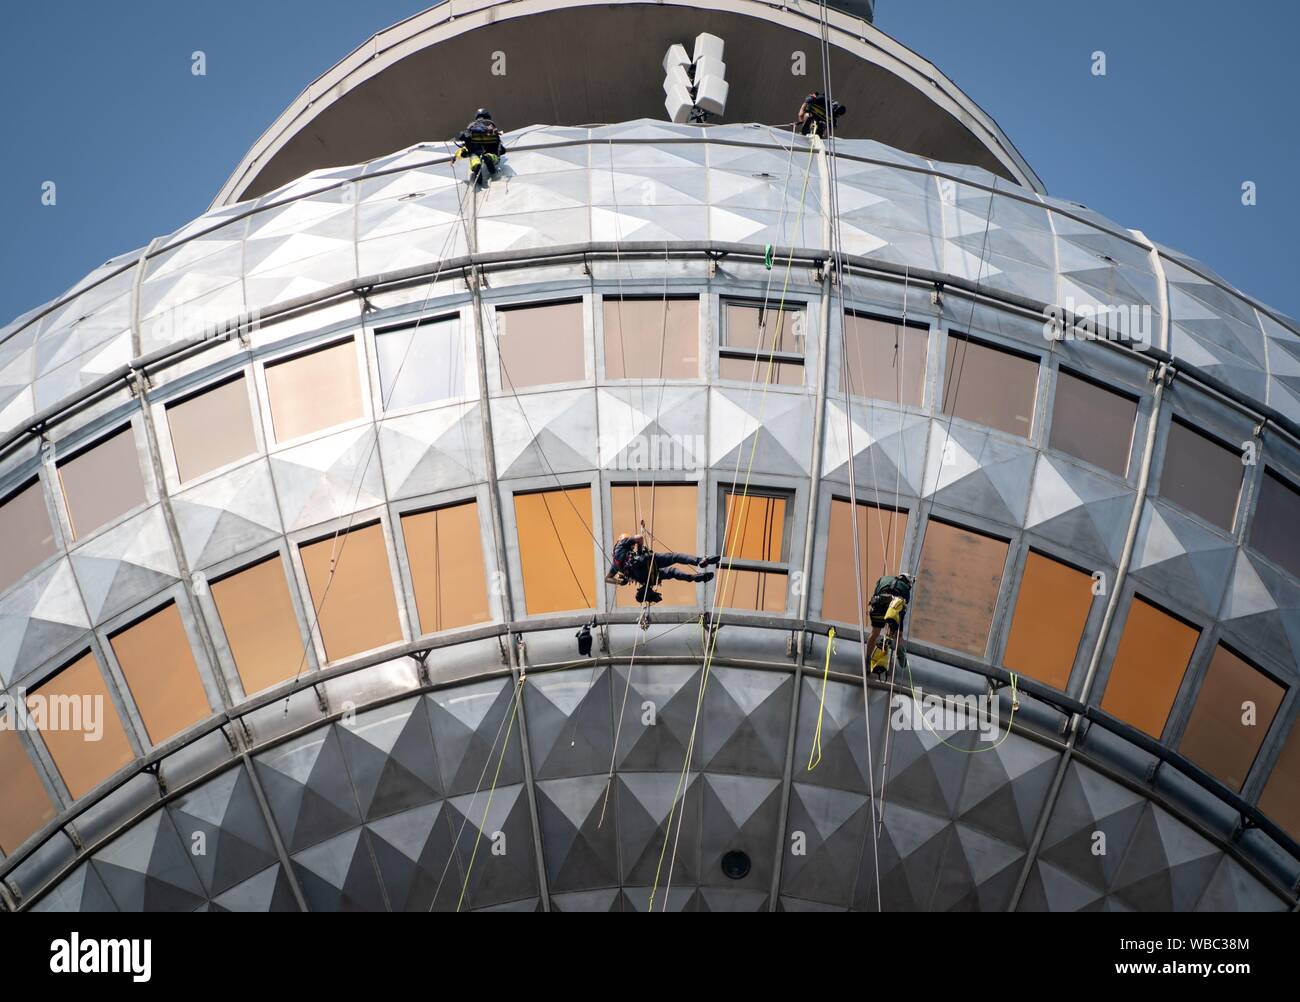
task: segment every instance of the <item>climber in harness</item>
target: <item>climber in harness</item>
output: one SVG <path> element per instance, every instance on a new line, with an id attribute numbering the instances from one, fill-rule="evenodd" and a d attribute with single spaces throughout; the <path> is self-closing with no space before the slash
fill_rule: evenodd
<path id="1" fill-rule="evenodd" d="M 471 178 L 476 180 L 485 165 L 489 175 L 494 176 L 499 172 L 501 159 L 506 151 L 501 139 L 502 133 L 493 120 L 490 111 L 481 107 L 476 113 L 474 120 L 455 138 L 459 148 L 456 159 L 469 156 Z"/>
<path id="2" fill-rule="evenodd" d="M 814 91 L 806 97 L 799 111 L 798 120 L 801 135 L 806 136 L 814 132 L 821 138 L 826 138 L 828 133 L 827 126 L 828 119 L 826 98 L 824 94 Z M 848 110 L 845 106 L 836 101 L 832 103 L 833 120 L 831 124 L 837 132 L 839 118 Z"/>
<path id="3" fill-rule="evenodd" d="M 643 524 L 641 533 L 635 535 L 623 534 L 613 546 L 612 563 L 606 577 L 607 583 L 623 586 L 635 583 L 638 587 L 637 598 L 640 603 L 657 603 L 663 598 L 653 587 L 661 580 L 673 580 L 704 583 L 713 580 L 715 575 L 711 572 L 690 573 L 678 569 L 677 565 L 703 568 L 719 565 L 720 556 L 701 557 L 675 552 L 655 553 L 649 548 Z"/>
<path id="4" fill-rule="evenodd" d="M 899 662 L 905 666 L 907 662 L 900 644 L 908 606 L 910 602 L 914 580 L 913 575 L 901 574 L 897 576 L 885 576 L 878 581 L 869 605 L 869 611 L 872 627 L 869 643 L 870 649 L 870 672 L 882 676 L 888 673 L 892 654 L 896 651 Z"/>

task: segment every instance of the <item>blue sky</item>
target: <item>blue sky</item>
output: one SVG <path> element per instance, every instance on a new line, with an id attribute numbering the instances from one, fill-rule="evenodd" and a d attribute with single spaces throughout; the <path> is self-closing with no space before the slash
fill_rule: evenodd
<path id="1" fill-rule="evenodd" d="M 1292 0 L 1085 0 L 879 0 L 878 25 L 937 65 L 998 121 L 1055 195 L 1080 202 L 1206 262 L 1227 280 L 1292 316 L 1300 315 L 1300 270 L 1289 237 L 1300 231 L 1300 196 L 1295 189 L 1300 148 L 1294 65 L 1300 6 Z M 0 324 L 62 292 L 93 267 L 199 216 L 250 144 L 309 81 L 375 31 L 428 6 L 427 0 L 225 0 L 9 1 L 0 6 L 0 233 Z M 207 76 L 190 75 L 190 53 L 207 54 Z M 1259 205 L 1242 207 L 1241 184 L 1257 183 Z M 1091 75 L 1091 54 L 1106 51 L 1108 76 Z M 41 206 L 41 185 L 57 182 L 57 206 Z"/>

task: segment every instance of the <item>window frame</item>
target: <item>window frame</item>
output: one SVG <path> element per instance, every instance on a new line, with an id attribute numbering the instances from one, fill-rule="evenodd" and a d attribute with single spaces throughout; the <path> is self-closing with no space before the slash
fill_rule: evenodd
<path id="1" fill-rule="evenodd" d="M 764 574 L 778 574 L 788 580 L 797 568 L 792 567 L 792 534 L 798 496 L 796 488 L 762 485 L 751 485 L 746 492 L 743 484 L 734 484 L 723 481 L 716 484 L 717 517 L 715 523 L 716 552 L 722 557 L 718 572 L 719 577 L 728 567 L 736 571 L 747 571 Z M 773 498 L 785 501 L 782 528 L 782 559 L 774 563 L 737 558 L 729 560 L 726 554 L 726 537 L 731 527 L 726 524 L 727 500 L 728 495 L 742 496 L 742 491 L 749 499 L 760 498 Z"/>
<path id="2" fill-rule="evenodd" d="M 1115 477 L 1127 483 L 1131 481 L 1133 474 L 1135 445 L 1143 415 L 1143 398 L 1140 394 L 1113 384 L 1108 384 L 1101 378 L 1087 373 L 1080 368 L 1063 363 L 1051 367 L 1050 414 L 1045 417 L 1043 449 L 1051 454 L 1063 457 L 1111 477 Z M 1134 404 L 1134 416 L 1128 439 L 1124 471 L 1119 473 L 1055 446 L 1051 445 L 1057 414 L 1058 391 L 1062 374 L 1124 399 Z"/>
<path id="3" fill-rule="evenodd" d="M 1081 554 L 1065 555 L 1045 540 L 1024 535 L 1019 544 L 1012 543 L 1014 553 L 1001 590 L 1006 598 L 1000 597 L 994 625 L 995 640 L 990 661 L 999 667 L 1011 671 L 1005 663 L 1007 650 L 1010 643 L 1025 583 L 1025 577 L 1031 558 L 1036 556 L 1082 575 L 1095 582 L 1097 573 L 1114 573 L 1103 566 L 1088 567 Z M 1080 675 L 1085 669 L 1108 603 L 1104 596 L 1094 594 L 1090 601 L 1072 663 L 1067 674 L 1066 685 L 1056 691 L 1071 694 L 1076 690 Z M 1021 670 L 1017 673 L 1054 688 L 1040 677 Z"/>
<path id="4" fill-rule="evenodd" d="M 89 539 L 111 530 L 150 507 L 156 500 L 157 486 L 154 481 L 152 467 L 140 462 L 137 416 L 133 415 L 126 423 L 90 437 L 76 446 L 65 456 L 59 457 L 56 443 L 55 475 L 58 488 L 58 510 L 69 548 L 74 548 Z M 123 434 L 129 434 L 135 449 L 136 466 L 141 482 L 143 497 L 138 503 L 90 530 L 77 531 L 63 476 L 63 468 Z"/>
<path id="5" fill-rule="evenodd" d="M 1243 525 L 1242 546 L 1261 559 L 1267 562 L 1270 567 L 1293 578 L 1300 579 L 1300 569 L 1294 571 L 1290 570 L 1276 559 L 1263 551 L 1254 543 L 1254 534 L 1259 513 L 1259 509 L 1266 483 L 1271 478 L 1279 482 L 1284 489 L 1300 498 L 1300 483 L 1288 475 L 1287 471 L 1279 464 L 1261 460 L 1259 464 L 1262 469 L 1253 492 L 1252 503 Z"/>
<path id="6" fill-rule="evenodd" d="M 275 352 L 257 359 L 255 374 L 262 403 L 259 409 L 262 415 L 265 450 L 268 454 L 298 447 L 369 423 L 374 420 L 374 402 L 371 395 L 371 371 L 378 367 L 371 364 L 365 342 L 364 322 L 309 343 L 299 343 L 287 348 L 278 347 Z M 349 343 L 353 348 L 361 413 L 355 418 L 286 439 L 281 438 L 276 434 L 274 405 L 268 374 L 269 370 Z"/>
<path id="7" fill-rule="evenodd" d="M 942 331 L 941 347 L 943 358 L 942 379 L 936 381 L 934 408 L 934 419 L 949 422 L 959 421 L 972 428 L 1004 436 L 1009 440 L 1030 447 L 1036 447 L 1041 430 L 1045 424 L 1044 411 L 1044 375 L 1050 368 L 1048 356 L 1018 342 L 1007 343 L 985 334 L 978 334 L 948 326 Z M 948 350 L 953 341 L 963 341 L 991 351 L 1033 362 L 1037 368 L 1028 426 L 1024 434 L 999 428 L 956 413 L 956 399 L 953 403 L 954 409 L 951 413 L 946 410 L 951 373 L 948 368 Z"/>
<path id="8" fill-rule="evenodd" d="M 308 621 L 307 643 L 311 654 L 321 668 L 337 666 L 408 641 L 410 625 L 406 615 L 405 592 L 408 583 L 397 573 L 401 566 L 396 560 L 392 528 L 385 518 L 386 508 L 358 512 L 354 518 L 343 517 L 285 535 L 290 550 L 293 572 L 299 588 L 299 598 Z M 378 527 L 382 541 L 399 637 L 378 646 L 334 658 L 330 657 L 303 550 L 318 544 L 330 542 L 337 534 L 340 539 L 359 531 Z M 399 595 L 397 588 L 400 583 L 402 591 Z"/>
<path id="9" fill-rule="evenodd" d="M 1255 800 L 1260 794 L 1273 768 L 1272 748 L 1277 738 L 1286 739 L 1288 708 L 1296 696 L 1296 683 L 1282 672 L 1269 667 L 1261 657 L 1249 655 L 1241 645 L 1234 642 L 1216 626 L 1203 629 L 1183 683 L 1176 697 L 1163 737 L 1168 737 L 1168 746 L 1188 762 L 1220 783 L 1236 795 L 1246 798 L 1258 784 Z M 1220 648 L 1281 690 L 1281 698 L 1269 726 L 1261 736 L 1254 756 L 1244 776 L 1240 790 L 1233 790 L 1230 784 L 1183 752 L 1183 744 L 1216 657 Z"/>
<path id="10" fill-rule="evenodd" d="M 847 307 L 844 311 L 844 319 L 866 320 L 898 327 L 925 335 L 926 345 L 926 359 L 920 386 L 920 400 L 915 404 L 867 396 L 851 392 L 849 364 L 844 352 L 848 335 L 846 330 L 840 328 L 839 337 L 831 336 L 838 359 L 838 381 L 832 384 L 837 388 L 829 393 L 834 398 L 856 400 L 916 411 L 928 411 L 932 394 L 930 382 L 935 324 L 929 319 L 923 322 L 886 314 L 877 310 Z"/>
<path id="11" fill-rule="evenodd" d="M 428 409 L 463 401 L 477 395 L 476 361 L 467 350 L 467 340 L 472 343 L 472 333 L 467 330 L 468 321 L 461 306 L 449 306 L 444 310 L 439 310 L 415 317 L 382 321 L 374 325 L 366 324 L 366 336 L 373 355 L 373 366 L 369 366 L 368 379 L 371 397 L 378 420 L 388 417 L 420 412 Z M 456 324 L 455 336 L 460 342 L 460 353 L 463 366 L 461 392 L 446 397 L 399 406 L 389 406 L 385 398 L 385 374 L 381 363 L 380 340 L 389 335 L 412 332 L 411 354 L 414 354 L 414 342 L 421 328 L 433 327 L 445 323 Z M 404 373 L 394 381 L 393 392 L 401 383 Z M 472 374 L 474 383 L 472 394 L 467 384 Z"/>
<path id="12" fill-rule="evenodd" d="M 484 302 L 482 306 L 491 308 L 489 328 L 483 331 L 485 361 L 490 378 L 494 373 L 492 393 L 513 397 L 515 394 L 586 385 L 591 379 L 590 329 L 588 295 L 576 290 L 539 295 L 535 298 L 516 299 L 510 298 Z M 582 313 L 582 322 L 579 334 L 583 371 L 579 378 L 555 383 L 539 383 L 522 386 L 507 385 L 507 371 L 502 362 L 500 339 L 500 315 L 541 308 L 578 305 Z"/>
<path id="13" fill-rule="evenodd" d="M 397 554 L 403 600 L 406 604 L 411 633 L 415 637 L 445 636 L 461 631 L 478 629 L 502 619 L 498 596 L 493 594 L 492 580 L 496 570 L 495 552 L 484 551 L 482 544 L 491 538 L 491 530 L 484 531 L 484 502 L 472 488 L 469 493 L 432 500 L 428 498 L 414 501 L 394 511 L 394 543 Z M 474 504 L 480 529 L 480 551 L 488 616 L 484 621 L 427 632 L 420 616 L 419 603 L 414 569 L 411 563 L 405 519 Z"/>
<path id="14" fill-rule="evenodd" d="M 236 369 L 224 372 L 211 381 L 187 389 L 169 398 L 153 402 L 152 415 L 156 428 L 165 429 L 166 433 L 157 435 L 168 487 L 180 491 L 206 482 L 243 465 L 266 452 L 268 444 L 263 432 L 260 410 L 255 394 L 254 377 L 248 366 L 241 366 Z M 245 394 L 247 399 L 250 429 L 253 437 L 253 450 L 236 459 L 188 479 L 183 479 L 170 417 L 170 411 L 210 392 L 218 390 L 240 379 L 245 380 Z"/>
<path id="15" fill-rule="evenodd" d="M 39 497 L 49 529 L 51 540 L 51 550 L 37 562 L 14 576 L 13 580 L 7 584 L 0 583 L 0 594 L 5 594 L 64 553 L 64 546 L 56 513 L 52 512 L 44 478 L 38 470 L 32 472 L 29 476 L 16 479 L 13 487 L 0 493 L 0 510 L 34 488 L 39 492 Z"/>
<path id="16" fill-rule="evenodd" d="M 1197 427 L 1175 410 L 1167 418 L 1160 455 L 1159 477 L 1155 494 L 1160 500 L 1176 509 L 1178 513 L 1215 532 L 1236 539 L 1242 526 L 1243 506 L 1248 485 L 1247 468 L 1240 462 L 1244 455 L 1240 447 L 1229 443 L 1219 434 L 1204 427 Z M 1174 425 L 1179 425 L 1186 432 L 1204 439 L 1235 457 L 1241 471 L 1231 523 L 1228 527 L 1221 526 L 1187 507 L 1179 500 L 1167 495 L 1165 476 Z"/>
<path id="17" fill-rule="evenodd" d="M 709 289 L 669 290 L 666 294 L 633 287 L 629 292 L 618 289 L 603 289 L 596 292 L 593 312 L 597 319 L 596 340 L 600 353 L 599 377 L 601 382 L 616 385 L 626 385 L 649 380 L 660 381 L 657 374 L 641 376 L 612 376 L 605 347 L 607 336 L 605 328 L 605 304 L 620 302 L 647 302 L 660 303 L 676 301 L 694 302 L 696 309 L 696 348 L 697 368 L 695 374 L 689 377 L 664 376 L 662 382 L 669 385 L 687 385 L 706 381 L 708 377 L 705 362 L 705 337 L 708 326 L 705 314 L 708 304 Z"/>
<path id="18" fill-rule="evenodd" d="M 757 298 L 724 295 L 719 297 L 719 311 L 716 361 L 719 381 L 741 385 L 759 385 L 764 379 L 742 380 L 721 376 L 721 364 L 724 359 L 750 362 L 760 367 L 770 359 L 773 366 L 788 365 L 798 366 L 803 376 L 798 385 L 784 385 L 774 381 L 770 384 L 772 389 L 802 390 L 808 387 L 809 339 L 808 327 L 811 322 L 810 303 L 802 296 L 796 301 L 787 300 L 775 302 Z M 777 310 L 788 315 L 803 317 L 803 335 L 792 335 L 802 339 L 805 349 L 801 352 L 765 352 L 760 349 L 732 347 L 727 344 L 729 307 L 749 308 L 770 311 Z"/>

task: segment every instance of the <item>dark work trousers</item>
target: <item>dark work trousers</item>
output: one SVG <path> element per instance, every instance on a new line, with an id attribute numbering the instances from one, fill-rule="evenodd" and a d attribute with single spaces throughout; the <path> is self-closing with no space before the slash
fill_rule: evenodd
<path id="1" fill-rule="evenodd" d="M 689 573 L 679 570 L 673 566 L 679 564 L 698 567 L 700 563 L 700 558 L 693 555 L 672 552 L 654 553 L 654 566 L 653 578 L 659 580 L 695 581 L 698 573 Z"/>

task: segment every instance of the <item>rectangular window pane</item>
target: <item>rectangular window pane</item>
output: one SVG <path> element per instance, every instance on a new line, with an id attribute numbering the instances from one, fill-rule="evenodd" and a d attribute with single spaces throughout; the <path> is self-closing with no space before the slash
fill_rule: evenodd
<path id="1" fill-rule="evenodd" d="M 1061 370 L 1057 377 L 1049 447 L 1084 460 L 1122 477 L 1127 471 L 1137 412 L 1137 401 Z"/>
<path id="2" fill-rule="evenodd" d="M 697 511 L 698 489 L 695 485 L 645 485 L 639 488 L 635 486 L 616 486 L 611 488 L 612 529 L 610 547 L 621 533 L 637 534 L 642 520 L 654 537 L 649 543 L 658 552 L 677 552 L 695 555 L 697 544 Z M 667 606 L 696 606 L 696 584 L 669 580 L 660 582 L 658 588 Z M 624 609 L 638 606 L 635 586 L 617 589 L 617 605 Z M 699 569 L 681 568 L 690 573 Z"/>
<path id="3" fill-rule="evenodd" d="M 1160 738 L 1199 637 L 1199 631 L 1143 600 L 1135 596 L 1113 664 L 1101 708 L 1155 738 Z"/>
<path id="4" fill-rule="evenodd" d="M 243 376 L 167 408 L 167 418 L 181 482 L 186 482 L 254 453 L 257 449 L 246 383 Z"/>
<path id="5" fill-rule="evenodd" d="M 534 386 L 584 381 L 586 376 L 583 306 L 581 302 L 510 308 L 498 307 L 496 312 L 495 349 L 489 346 L 488 351 L 498 350 L 502 389 L 509 391 Z"/>
<path id="6" fill-rule="evenodd" d="M 377 332 L 375 341 L 383 409 L 392 411 L 464 396 L 467 388 L 467 369 L 464 356 L 464 342 L 459 318 L 453 317 L 388 331 Z"/>
<path id="7" fill-rule="evenodd" d="M 802 355 L 805 351 L 805 311 L 801 308 L 780 309 L 771 305 L 764 310 L 759 304 L 724 304 L 722 347 L 752 352 L 748 357 L 721 355 L 719 359 L 720 377 L 724 379 L 788 386 L 801 386 L 804 380 L 804 369 L 802 364 L 769 360 L 773 352 Z"/>
<path id="8" fill-rule="evenodd" d="M 84 537 L 145 502 L 146 494 L 132 428 L 127 428 L 58 467 L 74 538 Z"/>
<path id="9" fill-rule="evenodd" d="M 1160 494 L 1196 515 L 1229 532 L 1233 530 L 1244 470 L 1240 454 L 1229 450 L 1178 421 L 1171 422 L 1160 484 Z"/>
<path id="10" fill-rule="evenodd" d="M 32 711 L 39 702 L 50 708 L 61 703 L 74 712 L 76 707 L 82 707 L 82 727 L 50 726 L 50 721 L 40 728 L 45 745 L 72 797 L 80 798 L 135 758 L 116 708 L 110 697 L 97 661 L 93 654 L 88 653 L 28 695 L 28 706 Z"/>
<path id="11" fill-rule="evenodd" d="M 112 647 L 152 743 L 158 745 L 208 716 L 211 712 L 178 608 L 173 604 L 111 638 Z"/>
<path id="12" fill-rule="evenodd" d="M 748 571 L 734 568 L 729 570 L 724 563 L 718 574 L 719 607 L 723 608 L 772 613 L 785 613 L 787 606 L 788 577 L 785 573 Z"/>
<path id="13" fill-rule="evenodd" d="M 895 572 L 899 567 L 908 521 L 907 512 L 896 512 L 858 503 L 858 545 L 864 617 L 877 581 L 882 577 Z M 856 624 L 859 618 L 857 607 L 857 589 L 854 579 L 852 513 L 849 502 L 835 498 L 832 502 L 823 591 L 822 613 L 823 619 Z"/>
<path id="14" fill-rule="evenodd" d="M 804 309 L 782 309 L 774 304 L 764 308 L 756 304 L 727 303 L 725 309 L 723 343 L 726 347 L 753 351 L 764 356 L 773 352 L 791 354 L 803 354 L 805 350 Z"/>
<path id="15" fill-rule="evenodd" d="M 250 696 L 292 678 L 305 668 L 303 638 L 290 594 L 283 564 L 277 556 L 211 584 L 211 592 L 245 692 Z"/>
<path id="16" fill-rule="evenodd" d="M 364 414 L 354 340 L 349 339 L 343 343 L 292 359 L 267 366 L 265 371 L 274 432 L 277 441 L 284 442 L 360 418 Z"/>
<path id="17" fill-rule="evenodd" d="M 1294 838 L 1300 839 L 1300 796 L 1295 795 L 1300 786 L 1300 720 L 1293 726 L 1267 782 L 1259 803 L 1261 809 Z"/>
<path id="18" fill-rule="evenodd" d="M 37 482 L 22 490 L 0 505 L 0 561 L 0 591 L 7 589 L 20 578 L 57 551 L 41 484 Z"/>
<path id="19" fill-rule="evenodd" d="M 489 621 L 490 616 L 482 547 L 483 535 L 475 501 L 402 517 L 402 529 L 415 592 L 421 635 Z"/>
<path id="20" fill-rule="evenodd" d="M 979 657 L 985 655 L 1009 548 L 1007 542 L 932 520 L 926 528 L 910 630 L 913 636 L 927 643 Z"/>
<path id="21" fill-rule="evenodd" d="M 942 413 L 1026 438 L 1030 435 L 1036 396 L 1039 365 L 1037 361 L 983 344 L 960 335 L 950 334 L 948 339 L 947 364 Z"/>
<path id="22" fill-rule="evenodd" d="M 699 375 L 698 325 L 699 303 L 697 298 L 667 300 L 661 299 L 630 299 L 604 298 L 603 305 L 605 371 L 608 379 L 697 379 Z"/>
<path id="23" fill-rule="evenodd" d="M 590 487 L 515 495 L 515 510 L 526 610 L 529 615 L 593 608 L 597 591 L 595 576 L 595 547 L 592 532 L 592 500 Z"/>
<path id="24" fill-rule="evenodd" d="M 1031 551 L 1026 563 L 1003 663 L 1007 669 L 1035 679 L 1062 691 L 1067 689 L 1071 673 L 1093 601 L 1093 577 L 1043 555 Z"/>
<path id="25" fill-rule="evenodd" d="M 719 375 L 721 379 L 751 382 L 761 385 L 766 382 L 779 386 L 802 386 L 804 381 L 804 367 L 798 364 L 770 361 L 766 355 L 751 358 L 719 357 Z"/>
<path id="26" fill-rule="evenodd" d="M 918 407 L 922 404 L 928 355 L 929 331 L 869 317 L 846 314 L 844 320 L 844 358 L 841 363 L 840 392 L 845 392 L 847 381 L 853 395 Z"/>
<path id="27" fill-rule="evenodd" d="M 784 533 L 787 502 L 785 498 L 750 494 L 744 495 L 728 492 L 726 496 L 725 520 L 727 538 L 723 548 L 723 555 L 739 561 L 780 562 L 784 559 Z"/>
<path id="28" fill-rule="evenodd" d="M 1218 646 L 1200 691 L 1179 749 L 1182 753 L 1235 791 L 1240 792 L 1285 695 L 1285 689 L 1224 647 Z M 1253 713 L 1247 714 L 1247 703 L 1253 704 Z"/>
<path id="29" fill-rule="evenodd" d="M 381 525 L 377 523 L 301 546 L 300 551 L 327 659 L 333 662 L 400 641 L 402 635 L 393 588 L 392 575 Z"/>
<path id="30" fill-rule="evenodd" d="M 1266 557 L 1283 567 L 1296 577 L 1300 577 L 1300 532 L 1296 531 L 1300 524 L 1300 493 L 1271 471 L 1267 471 L 1263 480 L 1251 532 L 1250 545 Z"/>
<path id="31" fill-rule="evenodd" d="M 12 715 L 0 716 L 0 806 L 0 851 L 10 855 L 29 837 L 56 816 L 56 810 L 44 786 L 15 729 Z"/>

